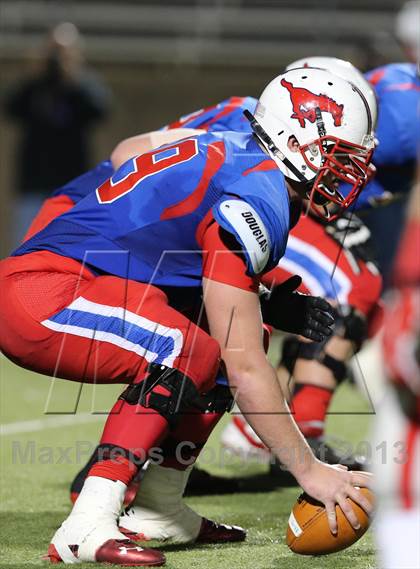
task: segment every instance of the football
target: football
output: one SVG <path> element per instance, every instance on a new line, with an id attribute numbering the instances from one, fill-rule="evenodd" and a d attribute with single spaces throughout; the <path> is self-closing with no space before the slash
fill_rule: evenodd
<path id="1" fill-rule="evenodd" d="M 313 499 L 304 492 L 296 501 L 289 518 L 286 537 L 286 543 L 293 552 L 303 555 L 321 555 L 333 553 L 349 547 L 362 537 L 370 525 L 370 518 L 361 507 L 349 499 L 360 523 L 360 529 L 356 530 L 352 527 L 339 506 L 336 506 L 337 524 L 338 530 L 335 536 L 330 531 L 326 511 L 323 504 Z M 361 488 L 361 491 L 373 505 L 374 499 L 372 492 L 366 488 Z"/>

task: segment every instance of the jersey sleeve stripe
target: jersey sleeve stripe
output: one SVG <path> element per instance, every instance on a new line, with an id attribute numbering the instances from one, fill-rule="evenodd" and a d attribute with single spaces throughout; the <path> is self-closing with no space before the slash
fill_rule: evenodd
<path id="1" fill-rule="evenodd" d="M 277 164 L 271 159 L 267 159 L 254 166 L 244 171 L 242 175 L 245 176 L 255 172 L 267 171 L 274 170 L 278 168 Z"/>

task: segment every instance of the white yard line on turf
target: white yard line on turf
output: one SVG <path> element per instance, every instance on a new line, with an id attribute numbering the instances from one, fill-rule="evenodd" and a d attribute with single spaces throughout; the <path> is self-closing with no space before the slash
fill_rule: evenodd
<path id="1" fill-rule="evenodd" d="M 35 432 L 53 428 L 57 428 L 75 425 L 97 422 L 105 420 L 106 415 L 102 414 L 80 413 L 81 414 L 67 415 L 59 415 L 49 416 L 38 419 L 27 421 L 20 421 L 2 424 L 0 424 L 0 436 L 5 436 L 17 434 Z"/>

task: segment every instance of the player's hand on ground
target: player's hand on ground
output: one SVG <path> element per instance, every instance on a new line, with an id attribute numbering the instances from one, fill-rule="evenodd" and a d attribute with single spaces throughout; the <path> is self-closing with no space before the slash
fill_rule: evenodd
<path id="1" fill-rule="evenodd" d="M 333 310 L 330 304 L 321 297 L 314 297 L 296 292 L 302 281 L 301 277 L 295 275 L 282 283 L 274 287 L 269 296 L 261 298 L 261 308 L 264 322 L 271 325 L 280 330 L 301 335 L 308 339 L 319 342 L 324 340 L 332 334 L 334 321 Z"/>
<path id="2" fill-rule="evenodd" d="M 371 487 L 373 481 L 372 474 L 367 472 L 361 472 L 349 471 L 341 465 L 336 465 L 332 466 L 321 462 L 317 460 L 299 481 L 304 490 L 311 496 L 325 505 L 330 529 L 333 534 L 337 533 L 336 504 L 339 505 L 347 519 L 355 529 L 359 529 L 360 525 L 351 504 L 347 499 L 348 497 L 360 506 L 369 516 L 372 512 L 372 506 L 367 498 L 361 493 L 357 487 Z"/>

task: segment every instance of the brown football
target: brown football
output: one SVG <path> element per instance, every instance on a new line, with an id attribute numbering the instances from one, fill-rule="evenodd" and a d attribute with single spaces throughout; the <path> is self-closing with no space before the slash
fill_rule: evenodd
<path id="1" fill-rule="evenodd" d="M 325 508 L 322 504 L 304 493 L 296 501 L 289 518 L 286 537 L 286 543 L 293 552 L 303 555 L 321 555 L 336 552 L 344 549 L 355 543 L 368 529 L 370 522 L 369 516 L 365 513 L 363 509 L 348 498 L 352 505 L 361 526 L 359 530 L 355 530 L 344 515 L 340 507 L 336 506 L 338 532 L 334 536 L 330 531 Z M 374 497 L 371 491 L 366 488 L 360 488 L 361 492 L 366 496 L 372 505 L 374 504 Z"/>

